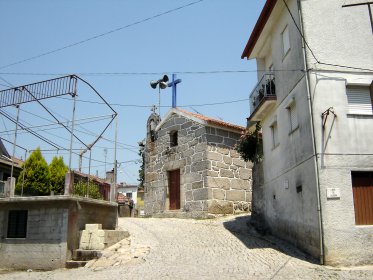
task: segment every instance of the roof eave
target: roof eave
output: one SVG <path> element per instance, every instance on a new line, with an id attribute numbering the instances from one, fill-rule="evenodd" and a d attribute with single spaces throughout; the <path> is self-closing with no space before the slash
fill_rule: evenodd
<path id="1" fill-rule="evenodd" d="M 256 44 L 268 20 L 277 2 L 277 0 L 267 0 L 259 17 L 252 32 L 243 52 L 241 56 L 241 60 L 245 58 L 250 59 L 250 55 L 251 55 Z"/>

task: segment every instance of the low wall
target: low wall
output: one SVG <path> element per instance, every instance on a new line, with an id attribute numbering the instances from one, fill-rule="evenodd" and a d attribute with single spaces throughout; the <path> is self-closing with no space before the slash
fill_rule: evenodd
<path id="1" fill-rule="evenodd" d="M 65 267 L 65 262 L 71 258 L 72 250 L 77 249 L 79 245 L 79 231 L 84 229 L 86 223 L 101 223 L 105 229 L 115 229 L 117 224 L 117 204 L 104 201 L 99 201 L 90 199 L 65 196 L 46 196 L 44 197 L 20 197 L 0 199 L 0 268 L 27 269 L 29 268 L 47 270 L 58 268 Z M 25 236 L 14 238 L 9 238 L 8 226 L 11 226 L 9 222 L 9 211 L 22 210 L 27 211 L 26 233 Z"/>

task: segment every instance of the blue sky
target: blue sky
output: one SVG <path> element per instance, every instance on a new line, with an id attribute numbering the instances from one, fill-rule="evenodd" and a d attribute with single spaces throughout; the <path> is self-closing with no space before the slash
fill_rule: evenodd
<path id="1" fill-rule="evenodd" d="M 0 38 L 0 90 L 6 89 L 11 84 L 16 86 L 57 77 L 64 74 L 75 73 L 92 84 L 109 103 L 122 105 L 112 105 L 119 115 L 117 160 L 121 163 L 118 172 L 118 182 L 137 183 L 138 167 L 137 142 L 145 137 L 146 129 L 145 125 L 152 105 L 158 105 L 158 90 L 151 89 L 149 82 L 160 78 L 165 74 L 170 75 L 174 72 L 184 72 L 177 75 L 183 81 L 178 86 L 177 104 L 187 110 L 245 126 L 249 110 L 248 97 L 256 82 L 255 61 L 242 60 L 240 57 L 265 1 L 229 0 L 206 0 L 69 48 L 47 55 L 8 67 L 4 66 L 78 42 L 120 27 L 126 26 L 191 3 L 196 0 L 122 0 L 101 1 L 95 0 L 76 1 L 24 0 L 0 0 Z M 104 175 L 104 170 L 113 168 L 114 144 L 107 140 L 114 140 L 114 123 L 92 150 L 91 174 Z M 51 119 L 37 103 L 21 106 L 20 118 L 31 126 L 47 124 L 46 118 Z M 77 102 L 78 119 L 84 119 L 111 114 L 105 106 L 83 102 Z M 45 105 L 62 120 L 71 119 L 71 100 L 56 99 L 46 101 Z M 109 119 L 104 119 L 97 122 L 82 123 L 79 127 L 83 141 L 90 144 Z M 17 138 L 17 144 L 31 150 L 39 146 L 43 150 L 54 149 L 50 145 L 21 133 Z M 69 133 L 60 129 L 53 134 L 40 130 L 40 134 L 69 147 Z M 12 142 L 14 135 L 14 125 L 1 116 L 0 127 L 0 136 Z M 87 88 L 79 82 L 78 100 L 97 102 L 101 101 Z M 171 105 L 171 88 L 161 91 L 161 115 L 165 114 Z M 253 72 L 239 73 L 195 73 L 200 72 L 228 71 L 245 70 Z M 56 151 L 47 151 L 43 153 L 49 162 Z M 78 168 L 78 158 L 75 154 L 72 159 L 72 168 Z M 120 75 L 87 75 L 87 73 L 124 73 Z M 88 173 L 88 159 L 84 158 L 82 166 L 84 172 Z M 68 154 L 60 151 L 58 155 L 64 155 L 65 163 L 69 162 Z M 8 113 L 15 116 L 16 108 L 7 108 Z M 17 148 L 16 155 L 24 158 L 24 152 Z M 74 140 L 74 149 L 79 149 L 82 145 Z M 7 144 L 7 148 L 11 154 L 12 146 Z M 218 105 L 205 105 L 212 103 L 226 103 Z"/>

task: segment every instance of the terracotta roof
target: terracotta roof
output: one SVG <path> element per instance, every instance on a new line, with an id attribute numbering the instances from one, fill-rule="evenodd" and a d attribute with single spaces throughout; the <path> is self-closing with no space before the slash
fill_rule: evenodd
<path id="1" fill-rule="evenodd" d="M 277 2 L 277 0 L 267 0 L 260 15 L 252 32 L 245 48 L 241 56 L 242 59 L 246 57 L 247 59 L 250 56 L 254 48 L 257 41 L 260 36 L 262 31 L 270 16 Z"/>
<path id="2" fill-rule="evenodd" d="M 243 131 L 246 129 L 245 127 L 229 123 L 219 120 L 207 117 L 206 116 L 194 113 L 178 108 L 175 108 L 179 111 L 183 113 L 197 118 L 206 122 L 211 125 L 223 127 L 232 129 L 234 130 Z"/>
<path id="3" fill-rule="evenodd" d="M 85 173 L 80 172 L 76 170 L 72 171 L 79 176 L 84 178 L 88 178 L 88 177 L 95 182 L 101 184 L 106 185 L 110 185 L 110 183 L 106 182 L 105 179 L 98 177 L 97 177 L 93 175 L 89 175 Z"/>

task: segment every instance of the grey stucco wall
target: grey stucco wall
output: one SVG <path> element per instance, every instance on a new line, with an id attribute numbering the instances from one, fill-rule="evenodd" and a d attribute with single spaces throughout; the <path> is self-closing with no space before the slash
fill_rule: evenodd
<path id="1" fill-rule="evenodd" d="M 161 127 L 158 131 L 157 140 L 151 144 L 149 137 L 147 139 L 145 158 L 145 213 L 149 215 L 169 210 L 168 193 L 168 171 L 180 169 L 180 187 L 181 211 L 191 213 L 234 213 L 234 211 L 248 211 L 251 200 L 251 164 L 242 161 L 234 150 L 234 146 L 239 138 L 239 132 L 234 132 L 227 130 L 207 126 L 174 113 Z M 170 147 L 170 132 L 177 130 L 179 142 L 176 147 Z"/>
<path id="2" fill-rule="evenodd" d="M 77 249 L 79 244 L 79 230 L 83 230 L 86 223 L 98 223 L 102 224 L 104 229 L 115 229 L 117 221 L 117 207 L 116 203 L 112 203 L 83 198 L 78 198 L 66 196 L 52 196 L 48 197 L 31 197 L 0 199 L 0 255 L 0 268 L 25 269 L 35 269 L 48 270 L 65 267 L 65 262 L 71 258 L 72 250 Z M 8 214 L 10 210 L 28 210 L 28 215 L 26 238 L 7 238 Z"/>

